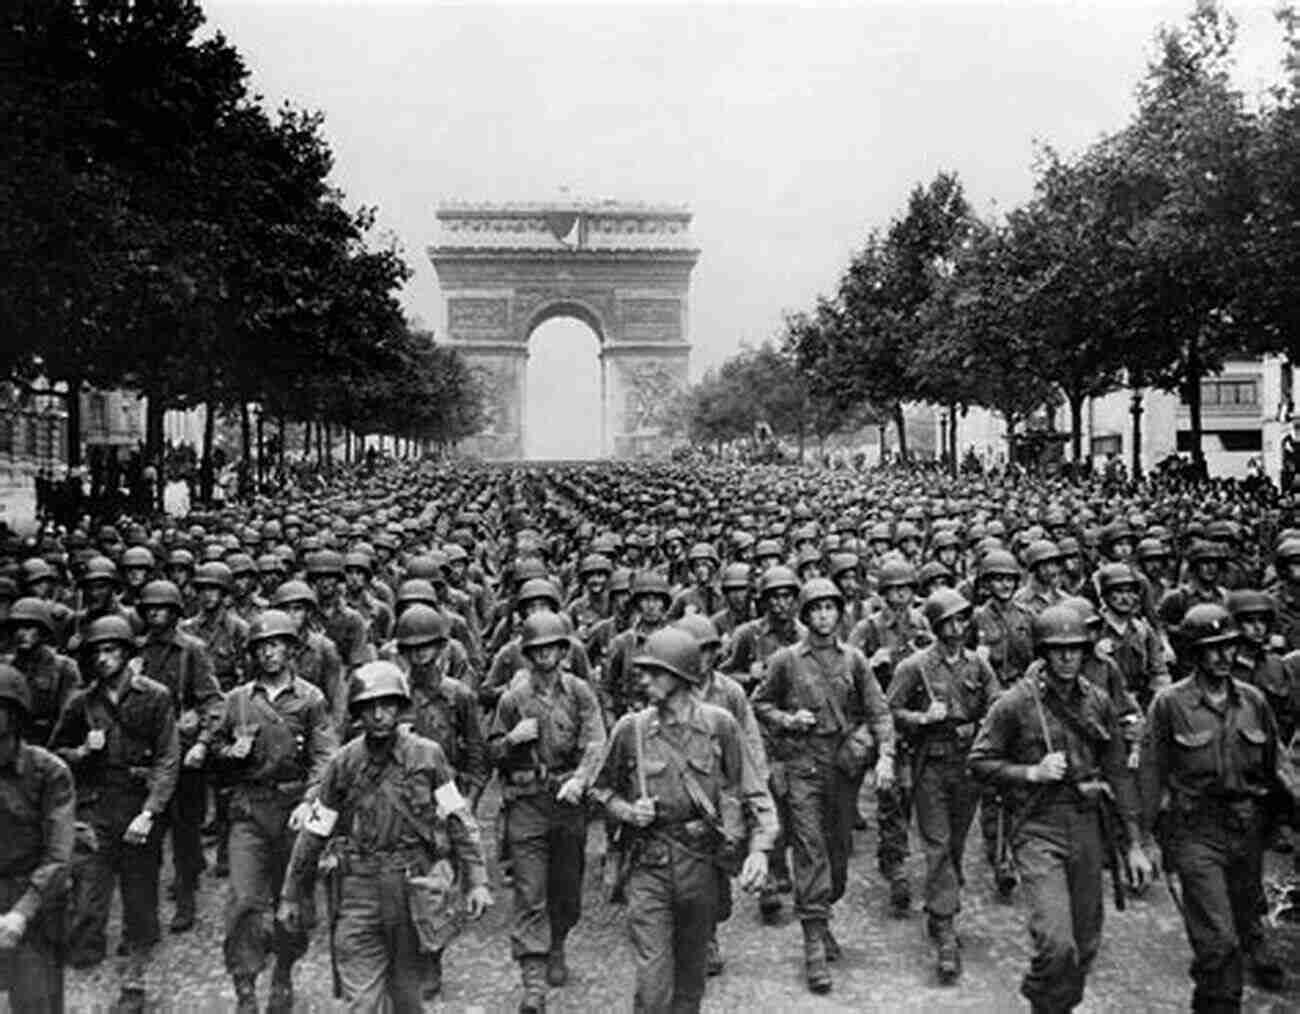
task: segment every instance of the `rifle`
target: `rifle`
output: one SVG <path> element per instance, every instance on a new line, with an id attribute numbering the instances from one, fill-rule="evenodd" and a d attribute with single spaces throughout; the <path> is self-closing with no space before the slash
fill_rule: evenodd
<path id="1" fill-rule="evenodd" d="M 626 889 L 639 846 L 640 836 L 633 833 L 631 828 L 620 824 L 607 848 L 606 864 L 614 863 L 612 871 L 606 875 L 606 901 L 611 904 L 620 905 L 626 903 Z M 633 713 L 631 720 L 634 732 L 637 789 L 638 799 L 646 797 L 648 791 L 644 769 L 644 720 L 641 713 Z"/>

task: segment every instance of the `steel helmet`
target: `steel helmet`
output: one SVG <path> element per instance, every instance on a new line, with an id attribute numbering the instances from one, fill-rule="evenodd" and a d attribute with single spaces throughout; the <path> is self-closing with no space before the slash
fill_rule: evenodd
<path id="1" fill-rule="evenodd" d="M 26 717 L 30 717 L 32 708 L 30 693 L 26 678 L 20 670 L 9 664 L 0 663 L 0 701 L 6 702 L 20 709 Z"/>
<path id="2" fill-rule="evenodd" d="M 516 596 L 516 607 L 522 607 L 527 601 L 538 600 L 543 600 L 547 602 L 553 612 L 559 612 L 562 604 L 560 593 L 553 583 L 545 579 L 531 579 L 521 586 Z"/>
<path id="3" fill-rule="evenodd" d="M 919 543 L 922 541 L 922 533 L 916 524 L 907 520 L 903 520 L 896 525 L 893 535 L 893 545 L 898 546 L 907 541 L 915 541 Z"/>
<path id="4" fill-rule="evenodd" d="M 672 597 L 668 583 L 665 577 L 657 571 L 651 570 L 644 570 L 637 573 L 633 580 L 631 588 L 631 596 L 634 602 L 644 596 L 657 596 L 661 598 L 667 603 L 671 603 Z"/>
<path id="5" fill-rule="evenodd" d="M 395 598 L 395 603 L 397 607 L 418 603 L 436 607 L 439 602 L 438 596 L 433 584 L 425 579 L 409 579 L 404 581 L 399 585 Z"/>
<path id="6" fill-rule="evenodd" d="M 534 557 L 522 557 L 514 562 L 512 578 L 517 588 L 529 580 L 547 577 L 546 569 L 541 560 Z"/>
<path id="7" fill-rule="evenodd" d="M 250 646 L 262 641 L 277 638 L 288 639 L 297 642 L 300 638 L 294 621 L 286 612 L 276 609 L 267 609 L 258 614 L 253 620 L 249 628 L 248 642 Z"/>
<path id="8" fill-rule="evenodd" d="M 308 555 L 306 562 L 306 572 L 309 579 L 332 576 L 342 577 L 344 568 L 343 555 L 333 550 L 323 549 Z"/>
<path id="9" fill-rule="evenodd" d="M 1193 542 L 1188 552 L 1188 560 L 1193 563 L 1212 560 L 1219 561 L 1225 560 L 1228 554 L 1226 548 L 1220 543 L 1209 540 L 1200 539 Z"/>
<path id="10" fill-rule="evenodd" d="M 930 540 L 929 548 L 932 553 L 949 548 L 960 548 L 961 541 L 956 531 L 950 528 L 944 528 L 935 532 Z"/>
<path id="11" fill-rule="evenodd" d="M 584 578 L 591 574 L 600 573 L 607 575 L 611 574 L 613 570 L 613 565 L 609 558 L 599 553 L 591 553 L 583 558 L 578 569 L 578 577 Z"/>
<path id="12" fill-rule="evenodd" d="M 1025 565 L 1031 570 L 1042 564 L 1052 561 L 1060 561 L 1062 555 L 1056 543 L 1045 539 L 1039 539 L 1030 543 L 1025 551 Z"/>
<path id="13" fill-rule="evenodd" d="M 238 576 L 256 573 L 257 567 L 251 556 L 240 551 L 227 556 L 226 563 L 230 571 L 232 580 Z"/>
<path id="14" fill-rule="evenodd" d="M 842 612 L 844 605 L 844 597 L 837 585 L 831 580 L 827 578 L 813 578 L 803 584 L 800 590 L 799 605 L 799 616 L 803 619 L 813 604 L 819 601 L 832 600 L 836 603 L 838 609 Z"/>
<path id="15" fill-rule="evenodd" d="M 270 604 L 273 608 L 282 609 L 292 604 L 303 604 L 313 607 L 317 606 L 318 600 L 315 591 L 305 582 L 298 580 L 290 580 L 280 584 L 272 594 Z"/>
<path id="16" fill-rule="evenodd" d="M 696 638 L 685 630 L 675 626 L 668 626 L 655 631 L 646 639 L 640 653 L 633 657 L 633 665 L 667 671 L 693 685 L 702 683 L 700 648 Z"/>
<path id="17" fill-rule="evenodd" d="M 720 561 L 716 550 L 713 545 L 706 542 L 698 542 L 692 545 L 687 555 L 688 561 L 693 562 L 700 560 L 707 560 L 714 564 L 715 567 L 719 565 Z"/>
<path id="18" fill-rule="evenodd" d="M 447 639 L 450 634 L 450 623 L 447 617 L 438 610 L 422 603 L 417 603 L 404 610 L 395 625 L 394 635 L 399 647 L 415 647 Z"/>
<path id="19" fill-rule="evenodd" d="M 42 599 L 31 597 L 18 598 L 12 605 L 6 621 L 10 626 L 34 625 L 40 627 L 51 637 L 54 633 L 54 627 L 49 603 Z"/>
<path id="20" fill-rule="evenodd" d="M 1280 568 L 1290 562 L 1300 559 L 1300 538 L 1290 537 L 1280 541 L 1275 552 L 1275 559 Z"/>
<path id="21" fill-rule="evenodd" d="M 257 569 L 260 574 L 282 574 L 287 572 L 287 566 L 284 559 L 275 552 L 260 555 L 257 560 Z"/>
<path id="22" fill-rule="evenodd" d="M 195 559 L 194 555 L 190 550 L 183 548 L 177 548 L 170 551 L 165 564 L 169 567 L 184 567 L 192 569 L 195 564 Z"/>
<path id="23" fill-rule="evenodd" d="M 124 617 L 117 615 L 106 615 L 93 620 L 89 625 L 80 643 L 83 649 L 100 643 L 115 642 L 123 644 L 130 650 L 135 650 L 136 638 L 131 626 Z"/>
<path id="24" fill-rule="evenodd" d="M 136 603 L 137 609 L 142 610 L 157 607 L 167 607 L 179 612 L 183 611 L 184 605 L 180 591 L 176 584 L 168 580 L 155 580 L 149 582 L 144 586 Z"/>
<path id="25" fill-rule="evenodd" d="M 23 584 L 28 587 L 43 580 L 57 580 L 58 575 L 53 566 L 45 559 L 38 557 L 34 557 L 24 561 L 20 569 L 21 576 Z"/>
<path id="26" fill-rule="evenodd" d="M 923 605 L 923 613 L 930 628 L 937 633 L 941 624 L 947 620 L 959 615 L 970 612 L 973 608 L 970 602 L 958 592 L 949 588 L 939 588 L 928 596 Z"/>
<path id="27" fill-rule="evenodd" d="M 977 578 L 983 579 L 995 576 L 1010 576 L 1018 579 L 1021 575 L 1021 569 L 1013 554 L 1004 549 L 991 549 L 980 560 L 977 567 Z"/>
<path id="28" fill-rule="evenodd" d="M 777 590 L 788 589 L 797 593 L 800 587 L 800 583 L 794 571 L 783 565 L 778 565 L 770 568 L 761 576 L 759 587 L 759 596 L 760 600 Z"/>
<path id="29" fill-rule="evenodd" d="M 724 591 L 749 589 L 751 581 L 751 570 L 748 564 L 742 563 L 733 563 L 728 565 L 723 569 L 721 577 L 721 586 Z"/>
<path id="30" fill-rule="evenodd" d="M 524 622 L 521 634 L 521 648 L 526 652 L 531 649 L 559 643 L 570 643 L 570 631 L 564 619 L 557 612 L 539 612 L 529 617 Z"/>
<path id="31" fill-rule="evenodd" d="M 1059 603 L 1044 609 L 1033 619 L 1031 628 L 1034 646 L 1036 650 L 1051 646 L 1086 646 L 1091 644 L 1091 638 L 1088 632 L 1085 621 L 1078 611 L 1064 604 Z"/>
<path id="32" fill-rule="evenodd" d="M 1099 568 L 1097 578 L 1099 590 L 1103 595 L 1110 590 L 1127 586 L 1137 588 L 1140 584 L 1137 576 L 1133 569 L 1126 563 L 1108 563 Z"/>
<path id="33" fill-rule="evenodd" d="M 753 548 L 752 557 L 756 560 L 767 558 L 773 558 L 780 559 L 784 554 L 780 543 L 772 539 L 762 539 L 757 542 Z"/>
<path id="34" fill-rule="evenodd" d="M 1273 596 L 1264 591 L 1255 589 L 1238 589 L 1229 593 L 1227 600 L 1227 608 L 1233 617 L 1239 620 L 1246 616 L 1265 616 L 1271 620 L 1277 616 L 1277 606 Z"/>
<path id="35" fill-rule="evenodd" d="M 890 559 L 881 564 L 877 576 L 877 587 L 881 590 L 891 587 L 907 586 L 915 587 L 917 583 L 917 574 L 913 565 L 904 560 L 898 559 Z"/>
<path id="36" fill-rule="evenodd" d="M 1198 647 L 1221 643 L 1235 642 L 1239 637 L 1239 631 L 1235 621 L 1227 609 L 1215 603 L 1202 603 L 1193 606 L 1188 610 L 1178 628 L 1178 633 L 1184 644 Z"/>
<path id="37" fill-rule="evenodd" d="M 611 593 L 625 593 L 630 592 L 632 580 L 632 571 L 626 568 L 617 568 L 611 573 L 608 585 L 608 591 Z"/>
<path id="38" fill-rule="evenodd" d="M 354 550 L 344 555 L 342 563 L 344 571 L 354 569 L 363 571 L 368 576 L 373 574 L 373 562 L 370 554 Z"/>
<path id="39" fill-rule="evenodd" d="M 196 588 L 206 586 L 217 587 L 224 591 L 229 591 L 233 583 L 233 575 L 230 567 L 222 562 L 214 561 L 201 564 L 196 570 L 191 583 Z"/>
<path id="40" fill-rule="evenodd" d="M 1082 596 L 1067 596 L 1058 604 L 1074 610 L 1082 619 L 1086 627 L 1090 628 L 1100 625 L 1102 618 L 1096 606 L 1088 599 Z"/>
<path id="41" fill-rule="evenodd" d="M 94 556 L 86 562 L 80 580 L 81 585 L 85 585 L 95 582 L 107 582 L 115 584 L 119 582 L 119 577 L 117 569 L 113 562 L 108 558 L 103 556 Z"/>
<path id="42" fill-rule="evenodd" d="M 1135 553 L 1136 557 L 1140 560 L 1146 560 L 1171 557 L 1172 553 L 1161 539 L 1153 537 L 1147 537 L 1138 542 Z M 1300 556 L 1300 543 L 1297 543 L 1297 555 Z"/>
<path id="43" fill-rule="evenodd" d="M 366 663 L 358 668 L 352 678 L 349 697 L 349 711 L 353 713 L 365 702 L 390 698 L 400 699 L 404 707 L 411 705 L 409 686 L 405 675 L 396 663 L 380 660 Z"/>
<path id="44" fill-rule="evenodd" d="M 1136 541 L 1136 536 L 1126 520 L 1116 519 L 1101 528 L 1099 541 L 1103 547 L 1112 545 L 1116 542 L 1127 540 Z"/>
<path id="45" fill-rule="evenodd" d="M 828 559 L 828 574 L 833 580 L 846 572 L 859 572 L 861 564 L 860 558 L 853 552 L 835 552 Z"/>
<path id="46" fill-rule="evenodd" d="M 937 580 L 951 580 L 954 576 L 953 570 L 937 560 L 929 560 L 918 570 L 918 584 L 923 587 L 930 582 Z"/>
<path id="47" fill-rule="evenodd" d="M 719 647 L 722 642 L 721 636 L 718 632 L 716 627 L 708 617 L 698 613 L 684 615 L 673 625 L 693 636 L 700 648 Z"/>
<path id="48" fill-rule="evenodd" d="M 882 521 L 873 524 L 869 529 L 867 535 L 867 541 L 870 543 L 887 543 L 893 546 L 893 528 L 890 522 Z"/>

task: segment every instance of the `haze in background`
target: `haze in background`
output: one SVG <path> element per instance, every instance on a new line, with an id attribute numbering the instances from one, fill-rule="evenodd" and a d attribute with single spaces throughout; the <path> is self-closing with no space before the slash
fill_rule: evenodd
<path id="1" fill-rule="evenodd" d="M 1030 195 L 1035 139 L 1071 152 L 1127 122 L 1158 24 L 1183 21 L 1191 3 L 880 3 L 861 8 L 674 6 L 427 7 L 403 3 L 207 2 L 210 25 L 224 32 L 246 57 L 258 92 L 273 106 L 285 100 L 323 112 L 337 159 L 334 177 L 351 201 L 380 207 L 379 225 L 396 236 L 416 273 L 402 296 L 409 311 L 433 326 L 440 318 L 440 295 L 424 249 L 434 236 L 433 206 L 441 200 L 531 200 L 573 196 L 689 203 L 702 256 L 692 279 L 691 326 L 693 376 L 749 343 L 779 335 L 783 310 L 806 308 L 820 292 L 831 292 L 855 247 L 902 209 L 909 189 L 945 168 L 959 172 L 974 207 L 991 216 Z M 575 360 L 539 354 L 535 335 L 528 379 L 529 443 L 535 449 L 540 419 L 568 433 L 588 432 L 588 443 L 559 457 L 599 452 L 599 409 L 573 387 Z M 1254 93 L 1279 80 L 1280 36 L 1267 3 L 1230 5 L 1240 24 L 1240 82 Z M 557 325 L 589 369 L 594 345 L 585 326 L 567 320 Z"/>

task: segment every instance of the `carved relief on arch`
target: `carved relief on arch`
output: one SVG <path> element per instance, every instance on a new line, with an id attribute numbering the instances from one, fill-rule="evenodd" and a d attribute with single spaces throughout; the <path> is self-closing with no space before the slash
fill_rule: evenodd
<path id="1" fill-rule="evenodd" d="M 610 330 L 615 320 L 615 302 L 613 292 L 607 289 L 573 289 L 566 287 L 516 288 L 514 300 L 515 325 L 522 331 L 525 339 L 539 324 L 554 316 L 572 316 L 581 320 L 593 329 L 601 341 L 610 339 Z"/>

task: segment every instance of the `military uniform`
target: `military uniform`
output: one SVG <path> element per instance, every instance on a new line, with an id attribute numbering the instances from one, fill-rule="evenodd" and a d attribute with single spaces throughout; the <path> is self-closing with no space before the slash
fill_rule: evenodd
<path id="1" fill-rule="evenodd" d="M 181 621 L 178 627 L 181 632 L 196 638 L 204 644 L 211 660 L 214 675 L 221 690 L 225 692 L 243 682 L 248 656 L 249 623 L 230 609 L 224 606 L 209 614 L 201 611 L 191 618 Z"/>
<path id="2" fill-rule="evenodd" d="M 81 683 L 80 673 L 76 664 L 71 658 L 57 653 L 50 646 L 42 644 L 29 652 L 15 652 L 10 659 L 11 664 L 24 675 L 31 698 L 31 705 L 27 736 L 34 743 L 42 745 L 47 743 L 59 715 L 69 698 Z"/>
<path id="3" fill-rule="evenodd" d="M 1121 672 L 1126 688 L 1133 696 L 1141 710 L 1145 711 L 1156 692 L 1170 683 L 1164 640 L 1142 617 L 1120 617 L 1104 606 L 1101 611 L 1102 633 L 1098 645 L 1099 651 L 1114 662 Z"/>
<path id="4" fill-rule="evenodd" d="M 482 792 L 490 775 L 480 711 L 476 695 L 469 687 L 450 675 L 450 668 L 441 656 L 429 665 L 418 665 L 404 661 L 400 663 L 407 673 L 412 699 L 411 726 L 414 733 L 438 743 L 456 775 L 457 787 L 470 798 L 475 800 Z M 459 644 L 448 641 L 443 656 L 449 647 Z"/>
<path id="5" fill-rule="evenodd" d="M 0 992 L 7 991 L 10 1009 L 23 1014 L 61 1014 L 64 1009 L 63 959 L 68 881 L 73 850 L 75 805 L 72 775 L 63 761 L 43 748 L 19 741 L 14 755 L 0 765 L 0 853 L 0 913 L 21 912 L 28 924 L 16 948 L 0 950 Z"/>

